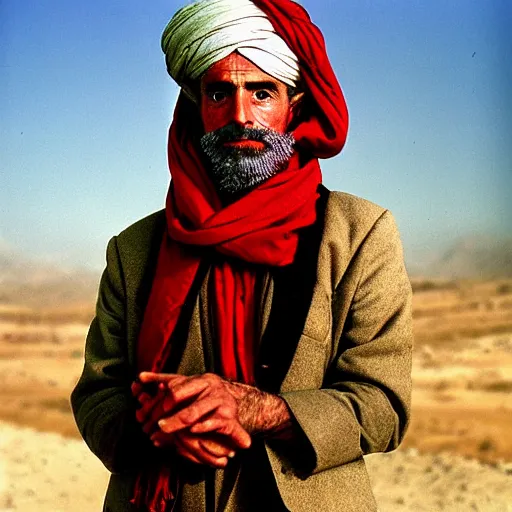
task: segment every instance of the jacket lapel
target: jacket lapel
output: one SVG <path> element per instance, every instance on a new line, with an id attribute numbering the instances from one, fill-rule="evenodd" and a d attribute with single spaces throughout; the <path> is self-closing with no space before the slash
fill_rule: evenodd
<path id="1" fill-rule="evenodd" d="M 323 292 L 318 285 L 317 271 L 319 250 L 323 231 L 325 212 L 329 191 L 322 185 L 319 190 L 320 196 L 317 202 L 317 218 L 316 223 L 300 231 L 299 243 L 294 263 L 286 267 L 273 270 L 273 287 L 272 304 L 267 325 L 262 340 L 256 370 L 256 380 L 259 388 L 272 393 L 279 392 L 292 363 L 305 329 L 318 316 L 312 309 L 325 302 L 318 303 L 317 300 Z"/>

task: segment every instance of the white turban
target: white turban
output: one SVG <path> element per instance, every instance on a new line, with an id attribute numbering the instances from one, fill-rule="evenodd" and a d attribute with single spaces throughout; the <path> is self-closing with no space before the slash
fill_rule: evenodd
<path id="1" fill-rule="evenodd" d="M 166 56 L 167 69 L 172 78 L 177 82 L 190 97 L 194 99 L 192 92 L 187 86 L 190 82 L 200 78 L 212 65 L 236 51 L 256 65 L 266 73 L 292 87 L 296 86 L 300 76 L 297 58 L 284 41 L 276 34 L 272 25 L 262 10 L 257 7 L 249 0 L 200 0 L 179 10 L 171 20 L 162 34 L 162 49 Z"/>

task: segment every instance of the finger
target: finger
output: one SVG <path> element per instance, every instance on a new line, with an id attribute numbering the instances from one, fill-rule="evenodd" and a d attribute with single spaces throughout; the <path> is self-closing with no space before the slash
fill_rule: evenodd
<path id="1" fill-rule="evenodd" d="M 151 432 L 157 428 L 158 428 L 157 422 L 164 418 L 174 411 L 175 405 L 171 397 L 168 396 L 167 391 L 167 387 L 163 386 L 161 389 L 159 386 L 156 397 L 156 403 L 154 400 L 145 407 L 140 415 L 143 423 L 145 423 L 143 430 L 147 433 Z"/>
<path id="2" fill-rule="evenodd" d="M 178 379 L 186 379 L 186 377 L 180 375 L 167 373 L 143 372 L 139 374 L 139 378 L 142 383 L 161 382 L 169 382 Z"/>
<path id="3" fill-rule="evenodd" d="M 236 454 L 234 450 L 229 446 L 217 442 L 209 439 L 199 439 L 198 442 L 202 449 L 209 453 L 211 455 L 218 458 L 224 457 L 233 458 Z"/>
<path id="4" fill-rule="evenodd" d="M 166 416 L 169 416 L 176 407 L 177 405 L 171 396 L 167 395 L 163 400 L 162 403 L 163 411 Z"/>
<path id="5" fill-rule="evenodd" d="M 181 382 L 177 381 L 168 382 L 167 385 L 171 396 L 175 404 L 178 404 L 196 397 L 205 391 L 212 387 L 212 381 L 204 376 L 191 378 Z"/>
<path id="6" fill-rule="evenodd" d="M 201 394 L 188 400 L 183 399 L 175 400 L 173 393 L 165 386 L 165 397 L 163 401 L 163 407 L 165 415 L 170 416 L 174 412 L 185 409 L 188 406 L 195 401 L 201 399 Z"/>
<path id="7" fill-rule="evenodd" d="M 170 417 L 161 420 L 157 423 L 163 432 L 170 433 L 175 432 L 191 426 L 204 416 L 210 413 L 224 404 L 223 398 L 212 398 L 210 399 L 205 399 L 195 402 L 189 406 L 179 411 Z"/>
<path id="8" fill-rule="evenodd" d="M 140 393 L 139 394 L 137 398 L 140 404 L 143 405 L 148 402 L 152 400 L 153 400 L 154 397 L 150 394 L 144 391 Z"/>
<path id="9" fill-rule="evenodd" d="M 136 412 L 136 418 L 139 423 L 144 423 L 150 411 L 151 403 L 147 402 L 139 408 Z"/>
<path id="10" fill-rule="evenodd" d="M 224 468 L 228 462 L 228 458 L 225 456 L 221 457 L 217 457 L 211 454 L 203 448 L 195 438 L 186 436 L 182 438 L 178 435 L 176 445 L 178 453 L 182 452 L 187 454 L 197 460 L 202 464 L 208 465 L 217 468 Z"/>
<path id="11" fill-rule="evenodd" d="M 164 403 L 165 399 L 162 395 L 157 403 L 152 409 L 146 418 L 145 423 L 143 429 L 147 434 L 157 429 L 159 430 L 158 421 L 162 419 L 166 414 L 164 407 Z"/>
<path id="12" fill-rule="evenodd" d="M 134 397 L 138 397 L 142 390 L 142 386 L 139 381 L 134 381 L 131 386 L 131 392 Z"/>
<path id="13" fill-rule="evenodd" d="M 190 431 L 197 434 L 215 431 L 222 427 L 224 424 L 224 420 L 237 420 L 237 415 L 236 406 L 234 407 L 229 406 L 229 404 L 224 403 L 219 407 L 218 407 L 213 415 L 209 417 L 203 418 L 195 422 L 193 426 L 192 425 Z"/>
<path id="14" fill-rule="evenodd" d="M 136 419 L 141 423 L 146 423 L 151 416 L 151 413 L 156 406 L 162 401 L 162 396 L 158 395 L 154 397 L 150 397 L 144 400 L 140 408 L 136 412 Z"/>
<path id="15" fill-rule="evenodd" d="M 226 420 L 223 418 L 206 418 L 208 419 L 201 420 L 196 423 L 191 427 L 190 426 L 190 431 L 194 434 L 203 434 L 217 431 L 225 427 Z"/>
<path id="16" fill-rule="evenodd" d="M 236 445 L 243 449 L 248 449 L 252 443 L 252 439 L 250 435 L 239 423 L 235 421 L 235 424 L 232 433 L 231 438 Z"/>
<path id="17" fill-rule="evenodd" d="M 182 433 L 174 435 L 174 442 L 176 451 L 181 455 L 198 464 L 207 464 L 208 452 L 202 453 L 203 449 L 199 445 L 196 438 L 191 437 L 190 434 L 185 433 Z M 167 436 L 169 435 L 163 433 L 159 435 Z"/>
<path id="18" fill-rule="evenodd" d="M 236 420 L 225 420 L 224 426 L 218 429 L 217 432 L 224 435 L 228 436 L 232 441 L 235 445 L 243 449 L 248 449 L 251 445 L 252 441 L 251 437 Z"/>
<path id="19" fill-rule="evenodd" d="M 186 431 L 176 434 L 166 434 L 158 430 L 150 436 L 150 440 L 157 446 L 175 446 L 178 442 L 192 451 L 204 451 L 217 458 L 226 457 L 231 458 L 235 456 L 235 451 L 229 442 L 229 439 L 223 436 L 219 436 L 206 438 L 202 438 L 192 435 Z M 191 446 L 195 446 L 192 450 Z"/>
<path id="20" fill-rule="evenodd" d="M 197 435 L 215 432 L 227 436 L 236 448 L 240 448 L 245 449 L 250 447 L 251 443 L 251 437 L 238 422 L 214 417 L 216 418 L 208 418 L 193 425 L 190 429 L 192 433 Z"/>
<path id="21" fill-rule="evenodd" d="M 188 449 L 180 442 L 176 440 L 175 449 L 176 447 L 176 452 L 183 457 L 197 464 L 201 465 L 203 462 L 198 458 Z"/>
<path id="22" fill-rule="evenodd" d="M 161 448 L 170 447 L 174 447 L 176 443 L 175 436 L 162 433 L 161 431 L 157 431 L 151 435 L 150 439 L 152 443 L 153 443 L 155 447 L 163 447 Z"/>
<path id="23" fill-rule="evenodd" d="M 147 433 L 153 432 L 155 429 L 159 429 L 158 425 L 158 421 L 165 417 L 166 413 L 164 408 L 164 404 L 166 399 L 166 395 L 165 390 L 161 390 L 159 389 L 151 404 L 151 408 L 146 410 L 147 412 L 144 421 L 144 426 L 143 430 Z"/>

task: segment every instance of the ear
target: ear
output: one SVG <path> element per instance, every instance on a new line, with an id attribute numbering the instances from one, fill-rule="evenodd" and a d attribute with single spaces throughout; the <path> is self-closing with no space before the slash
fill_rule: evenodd
<path id="1" fill-rule="evenodd" d="M 295 122 L 300 115 L 302 105 L 302 101 L 304 97 L 305 92 L 299 92 L 292 96 L 289 101 L 290 106 L 288 124 L 289 126 L 293 122 Z"/>
<path id="2" fill-rule="evenodd" d="M 295 108 L 301 103 L 305 93 L 303 92 L 299 92 L 290 98 L 290 106 L 293 110 Z"/>

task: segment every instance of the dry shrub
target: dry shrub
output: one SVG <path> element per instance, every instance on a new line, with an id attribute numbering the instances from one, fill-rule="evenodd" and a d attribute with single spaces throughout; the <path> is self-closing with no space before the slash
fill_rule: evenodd
<path id="1" fill-rule="evenodd" d="M 512 393 L 512 381 L 507 381 L 499 381 L 483 384 L 480 388 L 481 390 L 491 392 L 508 393 Z"/>
<path id="2" fill-rule="evenodd" d="M 477 449 L 481 452 L 486 452 L 495 451 L 496 447 L 494 442 L 492 439 L 488 438 L 484 438 L 479 444 Z"/>

